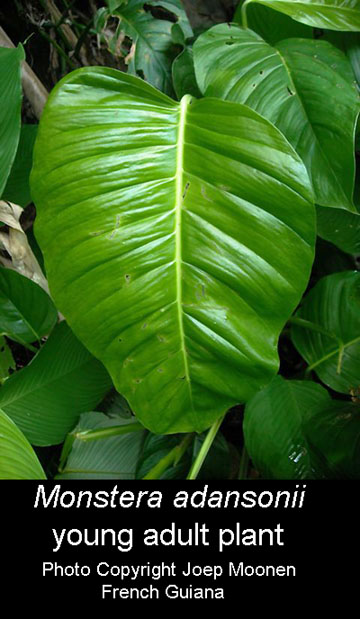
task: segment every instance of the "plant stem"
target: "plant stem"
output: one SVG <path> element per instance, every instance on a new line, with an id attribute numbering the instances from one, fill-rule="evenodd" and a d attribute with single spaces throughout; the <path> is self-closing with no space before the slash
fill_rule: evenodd
<path id="1" fill-rule="evenodd" d="M 246 6 L 250 0 L 245 0 L 241 8 L 241 20 L 243 28 L 248 28 L 247 16 L 246 11 Z"/>
<path id="2" fill-rule="evenodd" d="M 204 441 L 192 465 L 187 478 L 189 480 L 195 480 L 204 462 L 219 429 L 224 418 L 223 414 L 210 428 Z"/>
<path id="3" fill-rule="evenodd" d="M 238 479 L 241 480 L 246 480 L 247 478 L 248 469 L 249 463 L 249 456 L 245 446 L 244 444 L 242 451 L 239 468 Z"/>
<path id="4" fill-rule="evenodd" d="M 324 335 L 333 339 L 338 340 L 338 338 L 332 333 L 328 331 L 319 325 L 308 320 L 297 317 L 291 317 L 288 322 L 301 327 Z"/>
<path id="5" fill-rule="evenodd" d="M 171 464 L 177 464 L 183 456 L 189 445 L 194 436 L 192 433 L 186 435 L 180 444 L 175 447 L 164 456 L 143 478 L 144 480 L 157 479 L 167 470 Z"/>
<path id="6" fill-rule="evenodd" d="M 44 32 L 44 30 L 39 30 L 39 32 L 42 37 L 47 40 L 49 44 L 54 46 L 57 51 L 62 59 L 67 63 L 69 67 L 73 70 L 77 67 L 76 66 L 70 59 L 58 43 Z"/>

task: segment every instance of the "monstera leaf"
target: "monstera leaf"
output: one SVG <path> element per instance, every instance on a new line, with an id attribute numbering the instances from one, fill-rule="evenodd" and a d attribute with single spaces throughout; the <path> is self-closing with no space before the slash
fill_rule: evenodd
<path id="1" fill-rule="evenodd" d="M 68 75 L 52 92 L 40 125 L 35 150 L 31 185 L 38 212 L 36 235 L 44 255 L 48 278 L 53 297 L 79 339 L 105 364 L 116 386 L 145 426 L 158 433 L 206 430 L 233 403 L 245 401 L 274 375 L 278 369 L 277 337 L 306 286 L 313 258 L 314 212 L 308 177 L 299 157 L 275 127 L 248 107 L 215 99 L 196 100 L 187 94 L 179 104 L 138 78 L 107 68 L 85 68 Z"/>
<path id="2" fill-rule="evenodd" d="M 195 70 L 199 87 L 203 94 L 246 104 L 265 116 L 281 130 L 304 161 L 312 181 L 317 203 L 322 206 L 335 207 L 357 212 L 352 200 L 355 178 L 354 141 L 356 123 L 359 110 L 359 98 L 350 63 L 344 54 L 326 41 L 302 39 L 287 39 L 272 47 L 253 31 L 234 25 L 221 24 L 212 28 L 200 36 L 194 46 Z"/>
<path id="3" fill-rule="evenodd" d="M 360 30 L 360 0 L 248 0 L 244 3 L 243 12 L 251 5 L 256 3 L 276 10 L 289 16 L 295 20 L 311 26 L 333 30 L 348 31 L 356 31 Z"/>

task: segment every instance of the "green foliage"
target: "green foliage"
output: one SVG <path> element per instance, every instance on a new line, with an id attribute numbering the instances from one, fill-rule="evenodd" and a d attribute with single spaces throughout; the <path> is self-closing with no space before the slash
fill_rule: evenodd
<path id="1" fill-rule="evenodd" d="M 101 413 L 96 412 L 82 414 L 78 424 L 68 437 L 64 447 L 70 453 L 66 454 L 65 460 L 56 479 L 134 479 L 137 464 L 144 438 L 144 431 L 138 428 L 138 424 L 133 420 L 129 421 L 119 417 L 110 419 Z M 115 434 L 116 430 L 124 430 L 123 434 Z"/>
<path id="2" fill-rule="evenodd" d="M 257 394 L 246 406 L 244 422 L 244 431 L 247 448 L 257 468 L 265 478 L 284 479 L 309 479 L 315 476 L 308 440 L 303 430 L 304 417 L 316 406 L 326 406 L 331 402 L 330 397 L 325 389 L 320 386 L 309 381 L 286 381 L 278 376 L 271 384 Z"/>
<path id="3" fill-rule="evenodd" d="M 32 281 L 13 270 L 0 268 L 0 333 L 7 336 L 16 341 L 25 344 L 40 340 L 51 331 L 57 321 L 57 311 L 52 301 L 43 289 Z"/>
<path id="4" fill-rule="evenodd" d="M 30 444 L 12 420 L 0 409 L 0 479 L 45 479 L 45 474 Z"/>
<path id="5" fill-rule="evenodd" d="M 54 329 L 47 342 L 28 366 L 9 377 L 0 390 L 0 406 L 19 427 L 33 445 L 49 445 L 61 443 L 77 421 L 80 413 L 95 407 L 111 386 L 111 381 L 103 367 L 80 343 L 74 336 L 64 321 Z"/>
<path id="6" fill-rule="evenodd" d="M 356 31 L 360 30 L 360 0 L 273 0 L 246 0 L 243 6 L 242 14 L 244 15 L 247 7 L 254 3 L 265 6 L 285 14 L 298 21 L 311 26 L 319 28 L 326 28 L 331 30 L 350 31 Z"/>
<path id="7" fill-rule="evenodd" d="M 31 180 L 37 209 L 36 234 L 43 252 L 52 295 L 77 336 L 107 367 L 118 390 L 126 397 L 141 422 L 153 432 L 166 433 L 204 430 L 236 402 L 244 402 L 271 379 L 278 369 L 277 338 L 306 286 L 313 257 L 314 229 L 312 198 L 306 171 L 298 156 L 275 127 L 247 107 L 215 99 L 194 100 L 188 95 L 178 104 L 139 79 L 113 70 L 88 68 L 71 74 L 53 91 L 40 125 Z M 117 126 L 113 122 L 113 106 L 117 107 Z"/>
<path id="8" fill-rule="evenodd" d="M 10 201 L 25 208 L 31 201 L 29 181 L 29 177 L 32 164 L 32 154 L 38 127 L 37 125 L 24 125 L 21 127 L 20 138 L 15 159 L 3 193 L 3 199 Z"/>
<path id="9" fill-rule="evenodd" d="M 270 385 L 256 395 L 247 405 L 245 414 L 244 427 L 245 438 L 249 452 L 258 469 L 265 478 L 297 479 L 322 478 L 338 478 L 359 479 L 360 473 L 359 445 L 360 429 L 360 408 L 359 403 L 332 400 L 326 390 L 319 385 L 306 381 L 286 381 L 278 376 Z"/>
<path id="10" fill-rule="evenodd" d="M 290 39 L 277 43 L 273 48 L 253 32 L 234 25 L 230 27 L 223 24 L 211 29 L 199 37 L 194 46 L 195 70 L 201 91 L 208 96 L 216 96 L 248 105 L 267 118 L 281 130 L 303 159 L 313 184 L 316 202 L 321 205 L 341 208 L 357 212 L 352 200 L 355 174 L 354 143 L 355 128 L 359 111 L 359 98 L 350 64 L 344 54 L 325 41 Z"/>
<path id="11" fill-rule="evenodd" d="M 108 19 L 112 16 L 119 21 L 115 32 L 108 42 L 110 51 L 115 55 L 125 56 L 125 62 L 128 67 L 128 72 L 133 75 L 139 75 L 163 92 L 170 95 L 174 92 L 172 83 L 171 72 L 172 63 L 177 53 L 174 43 L 174 26 L 178 26 L 182 34 L 180 41 L 192 36 L 192 30 L 180 1 L 176 0 L 158 1 L 131 0 L 125 3 L 111 2 L 108 9 L 100 9 L 97 16 L 96 27 L 99 34 L 104 31 Z M 171 14 L 176 16 L 177 23 L 164 19 L 155 19 L 148 7 L 163 7 Z M 127 54 L 120 49 L 126 36 L 132 41 L 132 46 Z M 178 36 L 175 29 L 175 42 L 178 42 Z"/>
<path id="12" fill-rule="evenodd" d="M 14 160 L 19 140 L 21 117 L 21 63 L 24 58 L 24 51 L 20 44 L 17 49 L 0 48 L 0 90 L 1 96 L 0 117 L 1 137 L 0 160 L 0 196 L 2 195 L 10 170 Z"/>
<path id="13" fill-rule="evenodd" d="M 357 268 L 360 249 L 360 184 L 354 173 L 359 155 L 360 0 L 240 0 L 231 23 L 209 27 L 211 20 L 188 10 L 199 36 L 195 37 L 181 0 L 106 0 L 95 16 L 76 0 L 67 12 L 67 30 L 52 16 L 39 30 L 52 49 L 50 74 L 55 84 L 70 67 L 87 66 L 66 76 L 52 91 L 39 125 L 20 125 L 22 47 L 0 50 L 0 192 L 2 217 L 0 248 L 0 479 L 44 479 L 45 473 L 30 445 L 53 446 L 39 452 L 47 474 L 62 479 L 244 479 L 258 475 L 273 479 L 359 479 L 360 276 Z M 36 142 L 31 187 L 37 213 L 34 236 L 29 176 Z M 312 270 L 315 236 L 313 195 L 316 203 L 317 251 Z M 35 122 L 26 101 L 22 118 Z M 67 38 L 70 29 L 75 33 L 75 45 Z"/>
<path id="14" fill-rule="evenodd" d="M 309 370 L 314 370 L 321 380 L 332 389 L 341 393 L 347 393 L 358 388 L 360 384 L 360 273 L 352 271 L 346 271 L 327 276 L 321 279 L 305 298 L 296 316 L 301 319 L 310 323 L 310 329 L 306 327 L 306 322 L 302 325 L 294 324 L 292 328 L 292 341 L 299 352 L 309 365 Z"/>

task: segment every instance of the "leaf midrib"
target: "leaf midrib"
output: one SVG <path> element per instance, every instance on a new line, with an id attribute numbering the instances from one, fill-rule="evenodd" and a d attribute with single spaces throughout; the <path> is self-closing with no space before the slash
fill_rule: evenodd
<path id="1" fill-rule="evenodd" d="M 176 171 L 175 176 L 176 189 L 175 204 L 175 254 L 176 276 L 176 300 L 180 340 L 180 345 L 183 358 L 185 377 L 188 388 L 192 411 L 195 412 L 192 397 L 189 369 L 185 344 L 185 338 L 183 317 L 182 282 L 182 236 L 181 232 L 182 220 L 183 196 L 184 180 L 184 168 L 183 164 L 184 158 L 185 132 L 186 118 L 188 107 L 192 101 L 191 95 L 185 95 L 180 102 L 179 123 L 177 142 Z"/>

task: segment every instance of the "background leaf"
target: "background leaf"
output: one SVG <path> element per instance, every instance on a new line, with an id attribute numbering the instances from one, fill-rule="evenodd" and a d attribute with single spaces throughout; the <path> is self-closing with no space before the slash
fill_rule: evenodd
<path id="1" fill-rule="evenodd" d="M 39 286 L 29 279 L 10 269 L 0 268 L 0 332 L 14 340 L 23 343 L 29 343 L 40 340 L 52 330 L 58 319 L 57 311 L 49 295 Z"/>
<path id="2" fill-rule="evenodd" d="M 0 389 L 0 406 L 19 427 L 31 443 L 37 445 L 49 445 L 61 443 L 77 421 L 80 413 L 94 407 L 111 387 L 111 380 L 103 367 L 80 343 L 63 321 L 53 331 L 47 342 L 28 366 L 12 375 Z"/>
<path id="3" fill-rule="evenodd" d="M 271 379 L 278 367 L 277 338 L 306 285 L 313 258 L 314 224 L 311 192 L 304 165 L 278 130 L 248 107 L 215 99 L 194 101 L 188 96 L 178 104 L 141 80 L 111 69 L 86 68 L 71 74 L 54 89 L 41 121 L 35 153 L 32 183 L 37 209 L 36 234 L 44 255 L 50 287 L 57 304 L 81 340 L 108 367 L 116 385 L 143 424 L 157 434 L 205 430 L 234 403 L 246 400 Z"/>
<path id="4" fill-rule="evenodd" d="M 319 28 L 324 28 L 332 30 L 349 31 L 360 31 L 360 0 L 256 0 L 248 0 L 247 7 L 254 3 L 260 4 L 281 12 L 302 23 Z"/>
<path id="5" fill-rule="evenodd" d="M 173 62 L 172 69 L 173 82 L 176 95 L 179 100 L 186 94 L 190 94 L 196 97 L 200 98 L 201 94 L 197 85 L 195 74 L 192 48 L 186 47 L 181 53 Z"/>
<path id="6" fill-rule="evenodd" d="M 75 439 L 65 465 L 61 471 L 56 477 L 56 479 L 134 479 L 136 466 L 144 438 L 145 432 L 135 432 L 91 441 L 81 440 L 81 433 L 87 430 L 96 430 L 110 428 L 124 424 L 128 425 L 130 421 L 119 418 L 110 419 L 101 413 L 95 412 L 81 414 L 79 422 L 72 434 L 80 437 Z"/>
<path id="7" fill-rule="evenodd" d="M 21 62 L 25 58 L 23 48 L 20 44 L 18 47 L 13 49 L 0 47 L 0 90 L 2 98 L 0 110 L 0 196 L 2 195 L 9 173 L 15 157 L 19 139 L 21 119 Z"/>
<path id="8" fill-rule="evenodd" d="M 25 208 L 31 201 L 29 178 L 32 165 L 32 157 L 33 149 L 37 132 L 37 125 L 24 125 L 21 127 L 20 138 L 15 159 L 3 193 L 3 199 L 10 201 Z"/>
<path id="9" fill-rule="evenodd" d="M 316 202 L 323 206 L 337 207 L 357 212 L 352 200 L 355 177 L 354 138 L 359 108 L 359 98 L 350 63 L 342 52 L 325 41 L 290 39 L 278 43 L 276 47 L 269 46 L 257 33 L 232 25 L 221 24 L 212 28 L 198 38 L 194 46 L 195 73 L 200 90 L 207 96 L 214 96 L 248 105 L 267 118 L 277 126 L 295 148 L 307 167 L 314 189 Z"/>
<path id="10" fill-rule="evenodd" d="M 308 369 L 314 370 L 321 380 L 331 388 L 342 393 L 348 393 L 359 386 L 360 380 L 360 272 L 346 271 L 323 277 L 306 296 L 296 317 L 307 320 L 319 326 L 329 332 L 329 336 L 297 325 L 292 326 L 292 340 L 296 348 L 309 365 Z"/>
<path id="11" fill-rule="evenodd" d="M 15 370 L 16 366 L 11 350 L 8 345 L 4 337 L 0 335 L 0 385 L 9 377 L 10 373 L 10 369 Z"/>
<path id="12" fill-rule="evenodd" d="M 244 434 L 246 447 L 255 466 L 266 479 L 309 479 L 316 476 L 312 466 L 311 455 L 307 439 L 304 434 L 302 427 L 305 413 L 316 406 L 330 403 L 330 396 L 324 388 L 309 381 L 287 381 L 278 376 L 263 390 L 256 394 L 246 406 L 244 420 Z"/>
<path id="13" fill-rule="evenodd" d="M 15 424 L 4 412 L 0 410 L 0 479 L 4 480 L 7 479 L 46 479 L 45 474 L 35 453 L 30 444 Z"/>
<path id="14" fill-rule="evenodd" d="M 326 476 L 330 478 L 347 479 L 360 479 L 360 409 L 359 402 L 354 403 L 336 400 L 332 400 L 321 407 L 305 421 L 304 429 L 313 454 L 313 459 L 317 466 L 326 471 Z"/>

